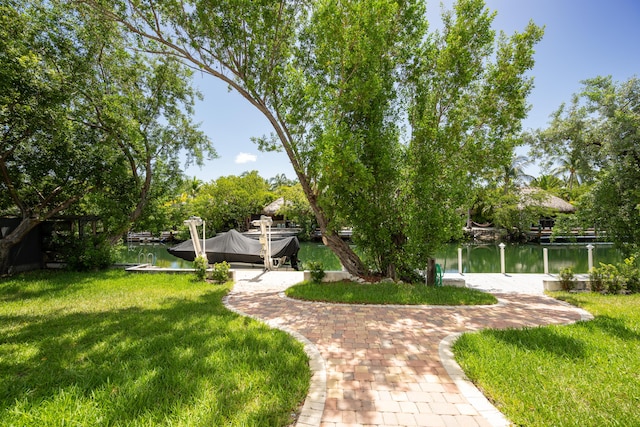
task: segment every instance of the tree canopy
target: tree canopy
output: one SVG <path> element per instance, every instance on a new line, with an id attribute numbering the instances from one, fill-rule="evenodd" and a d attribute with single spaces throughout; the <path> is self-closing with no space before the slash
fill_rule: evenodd
<path id="1" fill-rule="evenodd" d="M 460 0 L 443 17 L 444 29 L 429 33 L 424 1 L 369 0 L 346 2 L 323 0 L 308 2 L 289 0 L 214 2 L 206 0 L 176 1 L 86 0 L 82 1 L 125 27 L 145 51 L 177 58 L 221 80 L 261 111 L 273 126 L 274 135 L 256 139 L 262 149 L 282 148 L 287 154 L 327 244 L 335 252 L 347 270 L 360 276 L 375 272 L 394 277 L 422 268 L 439 244 L 458 233 L 461 223 L 459 210 L 467 205 L 465 197 L 474 178 L 487 170 L 508 163 L 527 109 L 526 98 L 533 82 L 526 75 L 533 65 L 533 47 L 543 32 L 532 23 L 521 33 L 496 35 L 491 28 L 494 16 L 480 0 Z M 364 258 L 362 260 L 336 233 L 343 225 L 351 225 Z"/>
<path id="2" fill-rule="evenodd" d="M 197 162 L 211 149 L 210 142 L 188 118 L 195 94 L 189 86 L 189 74 L 181 64 L 169 57 L 153 57 L 128 49 L 123 31 L 112 22 L 97 18 L 91 10 L 79 11 L 67 4 L 34 0 L 25 2 L 9 2 L 0 6 L 0 122 L 0 210 L 21 219 L 20 225 L 0 240 L 0 271 L 6 270 L 9 249 L 41 222 L 61 213 L 100 214 L 106 223 L 107 233 L 117 236 L 126 231 L 131 222 L 140 217 L 154 195 L 160 192 L 167 181 L 180 172 L 177 161 L 180 150 L 186 150 Z"/>
<path id="3" fill-rule="evenodd" d="M 248 221 L 252 215 L 261 212 L 264 207 L 274 199 L 274 195 L 270 192 L 268 182 L 257 174 L 256 170 L 239 176 L 229 176 L 221 177 L 214 181 L 203 185 L 192 203 L 194 214 L 206 220 L 211 233 L 228 230 L 232 228 L 246 231 L 249 227 Z"/>
<path id="4" fill-rule="evenodd" d="M 614 82 L 611 77 L 597 77 L 583 82 L 583 89 L 574 96 L 569 105 L 563 105 L 555 112 L 548 128 L 536 131 L 532 139 L 533 150 L 547 152 L 553 155 L 564 153 L 572 163 L 564 162 L 559 167 L 572 165 L 571 169 L 565 168 L 567 173 L 573 173 L 573 181 L 577 181 L 577 175 L 594 182 L 591 190 L 579 199 L 581 206 L 579 213 L 583 222 L 605 231 L 608 239 L 616 243 L 628 252 L 638 251 L 640 244 L 640 190 L 637 184 L 640 177 L 640 80 L 634 77 L 624 82 Z"/>

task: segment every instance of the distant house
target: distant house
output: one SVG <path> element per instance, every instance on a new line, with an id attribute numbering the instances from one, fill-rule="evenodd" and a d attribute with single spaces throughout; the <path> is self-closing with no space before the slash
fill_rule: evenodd
<path id="1" fill-rule="evenodd" d="M 519 207 L 523 208 L 527 206 L 536 206 L 546 208 L 557 213 L 574 213 L 576 210 L 575 206 L 560 198 L 540 189 L 529 187 L 524 187 L 520 189 L 520 202 Z"/>
<path id="2" fill-rule="evenodd" d="M 280 209 L 281 209 L 285 202 L 284 198 L 280 197 L 269 204 L 263 208 L 262 213 L 262 214 L 270 216 L 275 216 Z"/>
<path id="3" fill-rule="evenodd" d="M 251 216 L 251 221 L 255 220 L 259 220 L 261 215 L 265 215 L 271 217 L 273 221 L 272 227 L 281 228 L 288 228 L 294 226 L 286 219 L 284 215 L 278 214 L 278 212 L 282 207 L 285 203 L 284 197 L 280 197 L 269 204 L 263 208 L 259 214 L 255 214 Z"/>
<path id="4" fill-rule="evenodd" d="M 524 187 L 520 189 L 520 199 L 519 208 L 522 209 L 529 206 L 535 206 L 544 208 L 550 211 L 551 215 L 540 218 L 539 225 L 535 226 L 544 229 L 548 229 L 552 228 L 555 222 L 555 216 L 560 213 L 567 214 L 574 213 L 576 210 L 575 206 L 560 198 L 540 189 L 529 187 Z"/>

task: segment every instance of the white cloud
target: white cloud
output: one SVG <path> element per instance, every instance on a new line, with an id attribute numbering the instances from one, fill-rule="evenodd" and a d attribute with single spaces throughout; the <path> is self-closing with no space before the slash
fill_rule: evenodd
<path id="1" fill-rule="evenodd" d="M 257 156 L 249 153 L 245 153 L 241 152 L 236 156 L 235 161 L 236 164 L 243 164 L 257 161 Z"/>

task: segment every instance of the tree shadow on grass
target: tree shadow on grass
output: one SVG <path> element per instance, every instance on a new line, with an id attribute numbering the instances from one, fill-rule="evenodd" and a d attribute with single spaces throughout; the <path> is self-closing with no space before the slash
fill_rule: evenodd
<path id="1" fill-rule="evenodd" d="M 593 320 L 585 322 L 580 322 L 576 325 L 580 327 L 593 332 L 598 331 L 615 337 L 622 340 L 631 341 L 640 341 L 640 333 L 628 327 L 624 319 L 617 318 L 604 315 L 598 315 Z"/>
<path id="2" fill-rule="evenodd" d="M 68 272 L 64 275 L 60 275 L 53 271 L 42 271 L 27 272 L 14 277 L 10 277 L 10 283 L 2 283 L 2 279 L 0 279 L 0 302 L 7 302 L 31 300 L 47 296 L 51 296 L 80 290 L 94 281 L 91 276 L 81 273 L 74 273 Z M 37 286 L 31 286 L 35 282 L 39 282 Z M 98 275 L 102 273 L 94 273 Z"/>
<path id="3" fill-rule="evenodd" d="M 495 339 L 511 346 L 531 351 L 542 351 L 562 358 L 577 359 L 586 357 L 586 345 L 583 341 L 558 333 L 555 327 L 535 327 L 531 328 L 499 330 L 497 329 L 491 329 L 482 331 Z"/>
<path id="4" fill-rule="evenodd" d="M 95 425 L 170 424 L 181 418 L 181 412 L 188 411 L 194 418 L 188 423 L 195 425 L 287 425 L 290 411 L 306 394 L 309 376 L 306 357 L 301 347 L 286 335 L 228 311 L 220 302 L 227 289 L 212 289 L 195 300 L 175 298 L 163 301 L 158 308 L 146 309 L 135 307 L 88 313 L 79 312 L 41 316 L 4 316 L 2 322 L 12 322 L 9 334 L 0 338 L 0 381 L 3 385 L 0 395 L 0 419 L 7 417 L 18 402 L 32 412 L 29 416 L 36 420 L 44 403 L 61 400 L 59 396 L 65 391 L 80 401 L 89 401 L 96 407 L 91 415 Z M 14 357 L 12 348 L 28 346 L 30 357 Z M 282 401 L 268 395 L 264 390 L 279 390 L 290 396 Z M 306 373 L 294 378 L 293 373 Z"/>
<path id="5" fill-rule="evenodd" d="M 597 330 L 624 340 L 640 340 L 640 327 L 637 325 L 638 321 L 632 319 L 625 315 L 623 310 L 615 318 L 607 315 L 597 315 L 593 320 L 585 322 L 578 322 L 577 325 L 588 330 L 593 331 Z M 583 306 L 584 300 L 573 295 L 562 295 L 561 300 L 578 307 Z M 627 325 L 633 324 L 634 321 L 636 323 L 635 328 L 631 328 Z M 630 300 L 629 304 L 634 304 Z M 628 306 L 633 308 L 633 305 Z"/>

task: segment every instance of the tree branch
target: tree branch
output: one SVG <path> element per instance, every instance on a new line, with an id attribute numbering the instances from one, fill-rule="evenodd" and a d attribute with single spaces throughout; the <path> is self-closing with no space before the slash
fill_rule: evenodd
<path id="1" fill-rule="evenodd" d="M 7 187 L 12 200 L 24 215 L 28 210 L 21 200 L 10 176 L 6 164 L 6 160 L 10 154 L 15 150 L 15 147 L 10 150 L 4 153 L 0 161 L 0 173 L 4 182 Z"/>

